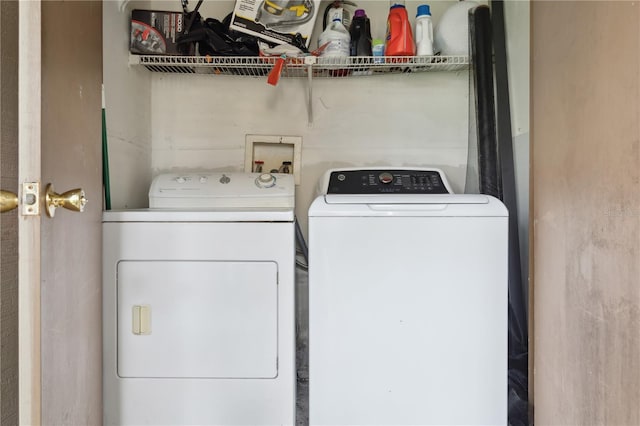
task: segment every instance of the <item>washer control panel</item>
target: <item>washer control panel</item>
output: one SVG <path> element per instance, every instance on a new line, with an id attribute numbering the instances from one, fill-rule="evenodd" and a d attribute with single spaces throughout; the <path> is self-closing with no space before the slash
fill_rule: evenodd
<path id="1" fill-rule="evenodd" d="M 346 169 L 344 170 L 334 170 L 330 172 L 328 184 L 326 194 L 447 194 L 451 193 L 443 173 L 436 169 Z"/>

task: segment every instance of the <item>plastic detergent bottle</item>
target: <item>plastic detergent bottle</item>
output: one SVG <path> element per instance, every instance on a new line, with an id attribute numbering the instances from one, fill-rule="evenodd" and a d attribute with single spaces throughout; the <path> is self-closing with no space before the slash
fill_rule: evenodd
<path id="1" fill-rule="evenodd" d="M 416 46 L 416 55 L 419 56 L 434 55 L 433 44 L 433 27 L 429 4 L 418 5 L 417 11 L 415 36 Z"/>
<path id="2" fill-rule="evenodd" d="M 350 56 L 372 56 L 372 41 L 370 25 L 370 21 L 363 9 L 357 9 L 351 22 L 349 31 L 351 39 L 350 44 Z"/>
<path id="3" fill-rule="evenodd" d="M 405 6 L 401 4 L 394 4 L 390 9 L 387 22 L 387 26 L 385 50 L 385 56 L 413 56 L 415 53 L 415 48 L 411 26 Z"/>
<path id="4" fill-rule="evenodd" d="M 321 56 L 326 57 L 348 57 L 350 54 L 350 35 L 348 30 L 344 26 L 339 18 L 335 18 L 319 36 L 319 48 L 326 44 L 327 44 L 326 48 L 322 51 Z"/>

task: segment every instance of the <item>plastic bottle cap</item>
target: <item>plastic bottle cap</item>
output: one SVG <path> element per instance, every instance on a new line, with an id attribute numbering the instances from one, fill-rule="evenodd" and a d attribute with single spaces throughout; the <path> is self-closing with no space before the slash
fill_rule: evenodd
<path id="1" fill-rule="evenodd" d="M 372 45 L 377 45 L 384 44 L 384 41 L 381 39 L 373 39 L 372 41 Z"/>
<path id="2" fill-rule="evenodd" d="M 419 5 L 417 9 L 417 15 L 415 16 L 431 15 L 430 10 L 430 6 L 426 4 L 422 5 Z"/>
<path id="3" fill-rule="evenodd" d="M 354 18 L 365 17 L 366 17 L 366 13 L 364 9 L 356 9 L 354 13 Z"/>
<path id="4" fill-rule="evenodd" d="M 403 8 L 404 10 L 405 6 L 406 5 L 401 4 L 395 4 L 391 6 L 390 9 L 399 8 Z"/>

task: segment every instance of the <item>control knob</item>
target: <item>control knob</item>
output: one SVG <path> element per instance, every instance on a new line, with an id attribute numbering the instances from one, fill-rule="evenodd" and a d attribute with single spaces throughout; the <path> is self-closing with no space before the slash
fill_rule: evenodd
<path id="1" fill-rule="evenodd" d="M 261 188 L 269 188 L 274 186 L 276 181 L 276 177 L 269 173 L 265 173 L 258 176 L 255 181 L 256 185 Z"/>
<path id="2" fill-rule="evenodd" d="M 379 175 L 379 181 L 384 184 L 389 184 L 393 182 L 393 176 L 392 174 L 387 172 L 384 172 Z"/>

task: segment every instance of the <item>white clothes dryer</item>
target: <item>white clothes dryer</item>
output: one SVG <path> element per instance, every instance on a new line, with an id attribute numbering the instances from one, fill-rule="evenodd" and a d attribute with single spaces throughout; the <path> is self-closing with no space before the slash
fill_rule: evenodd
<path id="1" fill-rule="evenodd" d="M 103 218 L 103 360 L 104 424 L 111 425 L 293 425 L 295 420 L 295 370 L 294 271 L 295 249 L 293 176 L 283 174 L 213 173 L 161 174 L 152 183 L 149 195 L 151 209 L 105 212 Z"/>
<path id="2" fill-rule="evenodd" d="M 443 173 L 437 169 L 379 168 L 375 169 L 340 169 L 327 171 L 321 182 L 322 194 L 314 200 L 309 210 L 309 414 L 310 425 L 507 425 L 507 251 L 508 215 L 503 203 L 488 195 L 453 195 Z"/>

